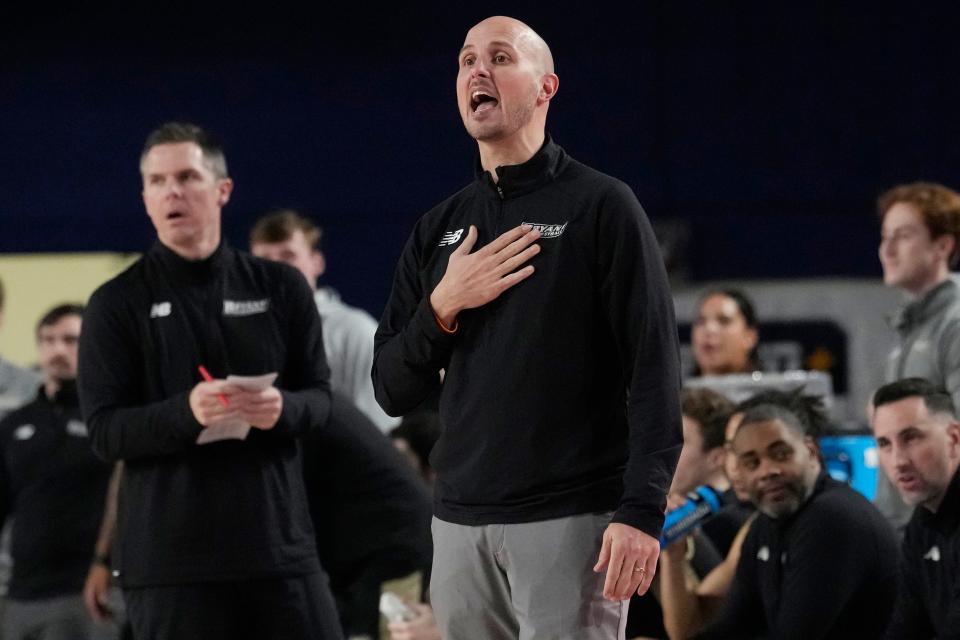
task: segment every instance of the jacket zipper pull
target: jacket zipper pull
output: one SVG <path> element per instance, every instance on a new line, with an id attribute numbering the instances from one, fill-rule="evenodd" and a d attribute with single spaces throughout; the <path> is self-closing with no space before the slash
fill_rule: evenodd
<path id="1" fill-rule="evenodd" d="M 503 192 L 501 186 L 498 184 L 496 187 L 497 192 L 501 200 L 504 198 Z"/>

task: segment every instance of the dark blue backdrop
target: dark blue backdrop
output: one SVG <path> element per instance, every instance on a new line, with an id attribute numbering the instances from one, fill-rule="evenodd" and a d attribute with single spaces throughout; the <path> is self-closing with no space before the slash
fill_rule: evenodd
<path id="1" fill-rule="evenodd" d="M 471 178 L 474 145 L 463 131 L 454 104 L 455 57 L 467 27 L 488 14 L 504 10 L 532 24 L 552 44 L 562 87 L 549 115 L 552 134 L 576 158 L 629 182 L 654 220 L 684 219 L 691 227 L 690 267 L 693 278 L 879 275 L 873 202 L 879 191 L 895 182 L 925 178 L 958 186 L 960 124 L 956 75 L 957 10 L 906 4 L 898 8 L 679 3 L 610 10 L 598 4 L 458 8 L 448 3 L 391 9 L 317 7 L 321 17 L 281 5 L 248 13 L 227 7 L 129 3 L 120 8 L 47 9 L 43 15 L 5 10 L 0 33 L 0 251 L 143 250 L 153 235 L 139 200 L 138 152 L 147 130 L 167 119 L 194 119 L 224 138 L 237 191 L 226 211 L 228 238 L 240 246 L 255 215 L 277 205 L 302 207 L 326 226 L 329 279 L 351 301 L 378 314 L 387 294 L 394 262 L 416 217 Z"/>

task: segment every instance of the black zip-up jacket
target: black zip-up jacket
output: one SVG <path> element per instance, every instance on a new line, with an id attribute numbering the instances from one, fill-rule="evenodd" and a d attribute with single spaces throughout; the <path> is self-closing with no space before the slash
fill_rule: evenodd
<path id="1" fill-rule="evenodd" d="M 960 473 L 956 471 L 937 512 L 933 513 L 921 506 L 916 508 L 906 529 L 902 547 L 903 553 L 901 571 L 903 586 L 887 637 L 901 639 L 937 638 L 941 639 L 960 638 Z"/>
<path id="2" fill-rule="evenodd" d="M 754 522 L 744 542 L 734 581 L 719 618 L 700 638 L 766 638 L 784 640 L 879 638 L 884 633 L 897 595 L 897 544 L 893 530 L 876 508 L 853 489 L 822 474 L 806 502 L 791 516 L 775 520 L 761 513 Z"/>
<path id="3" fill-rule="evenodd" d="M 202 261 L 186 261 L 158 242 L 143 258 L 94 293 L 87 308 L 80 345 L 79 390 L 94 449 L 107 460 L 126 460 L 118 520 L 119 549 L 113 558 L 124 586 L 144 586 L 305 574 L 319 569 L 303 481 L 300 446 L 296 436 L 327 421 L 330 399 L 320 322 L 311 293 L 301 274 L 288 266 L 255 258 L 221 244 L 214 254 Z M 280 373 L 275 384 L 283 394 L 283 409 L 278 424 L 271 430 L 251 429 L 248 439 L 194 444 L 202 429 L 189 408 L 188 395 L 201 378 L 197 367 L 203 363 L 214 377 Z"/>
<path id="4" fill-rule="evenodd" d="M 391 416 L 408 412 L 440 385 L 439 370 L 446 370 L 441 399 L 442 435 L 430 457 L 438 476 L 435 488 L 435 513 L 441 519 L 465 525 L 528 522 L 583 513 L 616 510 L 615 519 L 658 537 L 662 525 L 664 500 L 682 443 L 679 395 L 678 341 L 673 305 L 659 248 L 646 216 L 629 187 L 574 160 L 548 138 L 542 148 L 525 164 L 499 167 L 496 185 L 478 163 L 476 180 L 426 214 L 418 222 L 399 260 L 391 294 L 375 337 L 374 387 L 379 402 Z M 541 228 L 540 253 L 530 261 L 536 273 L 485 306 L 458 314 L 459 330 L 451 336 L 440 330 L 428 298 L 445 273 L 448 258 L 474 224 L 479 232 L 476 250 L 523 222 Z"/>
<path id="5" fill-rule="evenodd" d="M 32 600 L 80 593 L 88 571 L 105 503 L 111 467 L 95 456 L 91 449 L 86 427 L 81 419 L 75 383 L 67 381 L 51 400 L 42 387 L 35 400 L 7 416 L 0 425 L 0 528 L 10 514 L 14 517 L 10 551 L 14 561 L 8 597 L 19 600 Z"/>

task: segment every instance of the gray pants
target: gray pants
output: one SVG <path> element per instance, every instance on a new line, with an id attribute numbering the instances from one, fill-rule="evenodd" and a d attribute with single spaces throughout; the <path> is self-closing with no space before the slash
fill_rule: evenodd
<path id="1" fill-rule="evenodd" d="M 462 526 L 433 518 L 434 556 L 430 590 L 432 604 L 442 637 L 446 640 L 623 640 L 629 601 L 613 602 L 604 599 L 602 593 L 605 574 L 591 571 L 599 555 L 603 533 L 611 518 L 608 513 L 582 515 L 530 523 L 500 525 Z"/>
<path id="2" fill-rule="evenodd" d="M 26 601 L 7 599 L 3 619 L 3 640 L 104 640 L 117 638 L 119 633 L 114 623 L 95 623 L 86 611 L 81 596 L 76 595 Z"/>

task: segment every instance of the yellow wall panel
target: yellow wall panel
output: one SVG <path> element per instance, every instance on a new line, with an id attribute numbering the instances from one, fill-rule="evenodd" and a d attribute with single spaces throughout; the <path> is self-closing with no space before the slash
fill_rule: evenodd
<path id="1" fill-rule="evenodd" d="M 0 255 L 0 274 L 6 294 L 3 323 L 0 327 L 0 356 L 18 364 L 30 366 L 36 362 L 35 326 L 40 317 L 53 306 L 65 302 L 77 302 L 84 304 L 98 286 L 123 270 L 138 258 L 140 254 L 98 253 L 44 253 L 40 254 L 12 254 Z"/>

